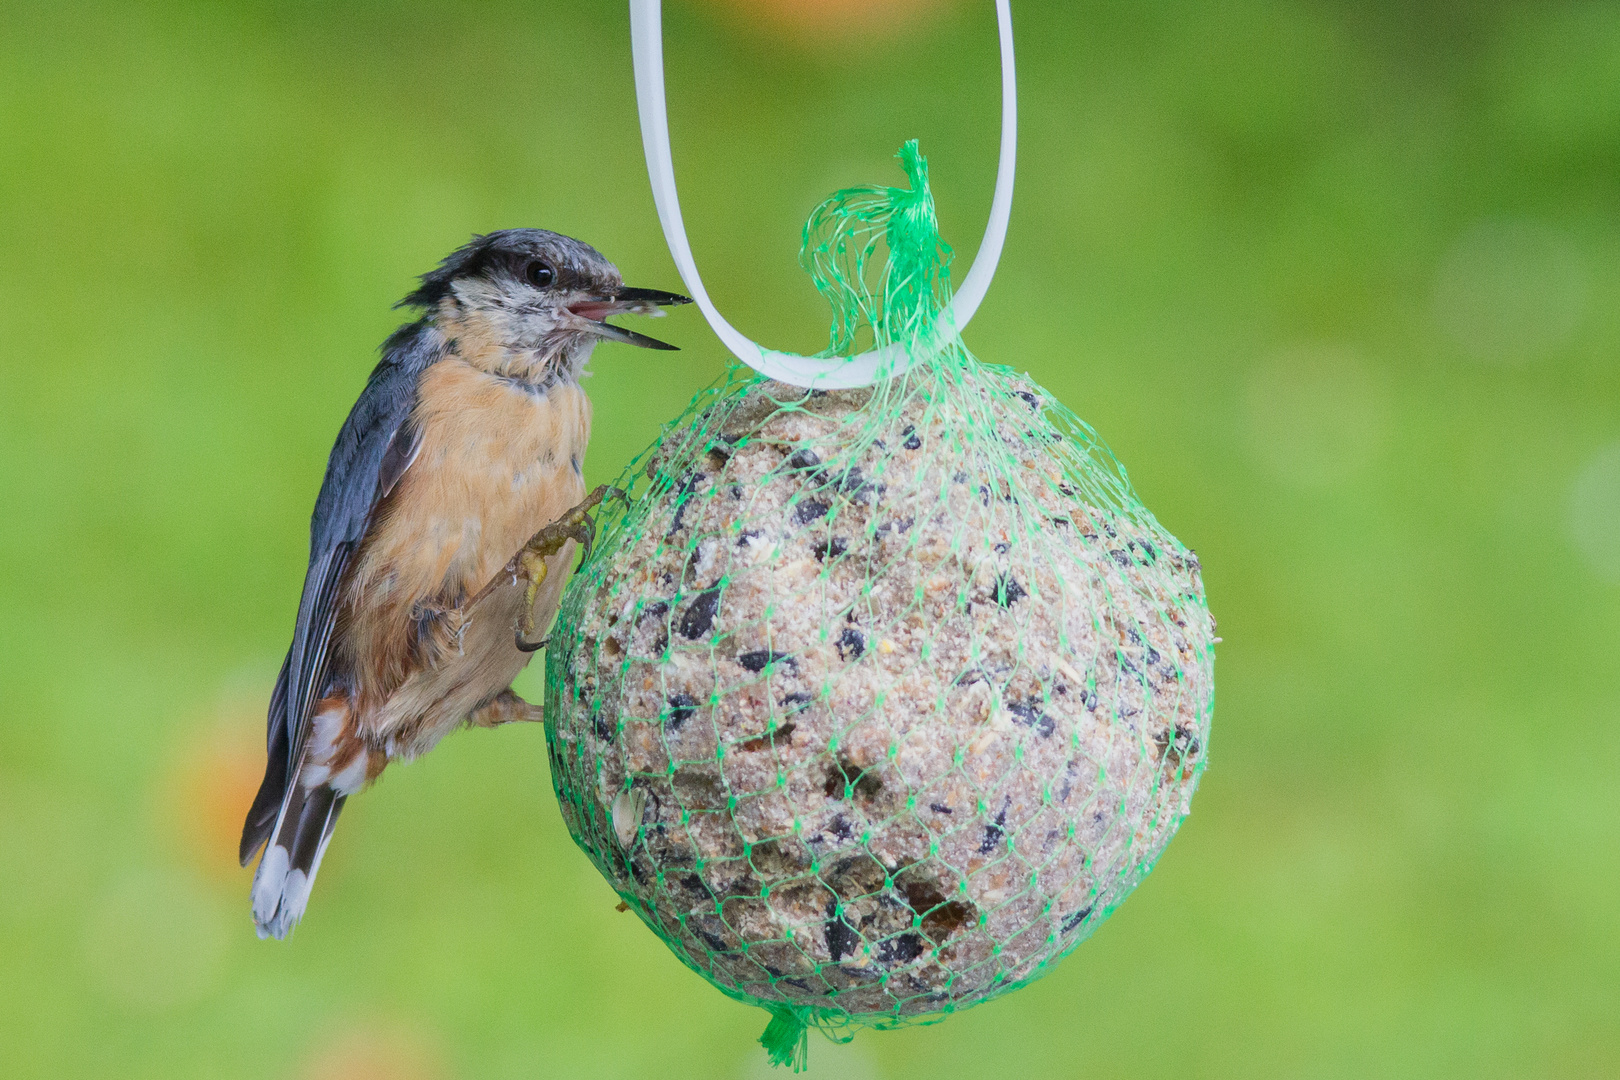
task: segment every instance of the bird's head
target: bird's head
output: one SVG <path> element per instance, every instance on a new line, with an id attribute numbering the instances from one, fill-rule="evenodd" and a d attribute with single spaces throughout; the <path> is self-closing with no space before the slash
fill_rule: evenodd
<path id="1" fill-rule="evenodd" d="M 475 237 L 421 279 L 421 285 L 399 303 L 429 309 L 451 334 L 470 331 L 485 339 L 483 346 L 504 351 L 524 366 L 577 375 L 597 341 L 604 339 L 655 349 L 676 349 L 672 345 L 607 322 L 608 317 L 626 313 L 661 315 L 663 306 L 691 303 L 689 298 L 674 293 L 625 286 L 617 268 L 590 245 L 560 234 L 541 229 L 512 229 Z"/>

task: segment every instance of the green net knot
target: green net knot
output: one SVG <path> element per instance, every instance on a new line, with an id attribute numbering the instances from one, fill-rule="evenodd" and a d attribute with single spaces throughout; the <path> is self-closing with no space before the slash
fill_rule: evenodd
<path id="1" fill-rule="evenodd" d="M 897 342 L 913 345 L 930 329 L 950 299 L 949 268 L 954 253 L 940 238 L 934 202 L 928 184 L 927 163 L 914 139 L 906 142 L 896 154 L 909 182 L 909 187 L 864 186 L 837 191 L 813 210 L 804 228 L 800 261 L 833 309 L 830 345 L 819 356 L 847 355 L 859 350 L 863 328 L 870 330 L 873 348 Z M 880 243 L 888 249 L 876 287 L 867 279 Z"/>
<path id="2" fill-rule="evenodd" d="M 803 1071 L 807 1067 L 808 1047 L 808 1026 L 797 1010 L 785 1005 L 767 1006 L 772 1018 L 759 1039 L 773 1066 L 789 1066 L 796 1072 Z"/>

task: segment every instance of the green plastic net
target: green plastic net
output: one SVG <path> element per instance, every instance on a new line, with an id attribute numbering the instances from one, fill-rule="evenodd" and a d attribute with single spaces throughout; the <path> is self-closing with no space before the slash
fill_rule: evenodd
<path id="1" fill-rule="evenodd" d="M 568 587 L 547 655 L 546 722 L 555 792 L 571 833 L 626 903 L 683 961 L 726 994 L 772 1012 L 762 1041 L 776 1064 L 804 1065 L 807 1027 L 846 1039 L 860 1024 L 882 1028 L 937 1019 L 1036 980 L 1103 922 L 1146 875 L 1183 819 L 1207 757 L 1213 698 L 1213 631 L 1196 558 L 1152 518 L 1097 435 L 1026 376 L 978 362 L 955 335 L 932 330 L 949 297 L 949 249 L 940 242 L 923 159 L 912 142 L 899 152 L 910 187 L 848 189 L 823 202 L 806 224 L 802 261 L 835 310 L 829 355 L 898 342 L 913 362 L 906 371 L 862 390 L 808 391 L 736 370 L 700 396 L 623 478 L 630 500 L 604 512 L 596 545 Z"/>

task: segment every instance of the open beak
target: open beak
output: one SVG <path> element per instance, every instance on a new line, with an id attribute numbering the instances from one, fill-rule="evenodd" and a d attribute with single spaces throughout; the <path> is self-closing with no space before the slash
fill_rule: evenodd
<path id="1" fill-rule="evenodd" d="M 658 290 L 621 287 L 610 294 L 586 299 L 569 306 L 568 311 L 584 321 L 583 330 L 605 339 L 647 348 L 676 351 L 678 347 L 659 340 L 606 322 L 610 316 L 629 313 L 658 317 L 664 314 L 663 307 L 691 303 L 691 298 L 682 295 Z"/>

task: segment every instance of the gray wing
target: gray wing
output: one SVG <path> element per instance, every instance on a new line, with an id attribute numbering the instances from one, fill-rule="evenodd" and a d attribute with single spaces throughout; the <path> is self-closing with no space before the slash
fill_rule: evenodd
<path id="1" fill-rule="evenodd" d="M 384 345 L 382 358 L 339 432 L 311 520 L 311 554 L 293 638 L 272 695 L 267 730 L 268 761 L 264 780 L 245 822 L 239 855 L 244 866 L 274 829 L 290 776 L 295 775 L 313 706 L 327 688 L 330 675 L 331 647 L 339 594 L 349 562 L 365 534 L 377 503 L 389 493 L 409 466 L 419 446 L 419 434 L 410 422 L 420 374 L 439 356 L 425 320 L 401 328 Z"/>

